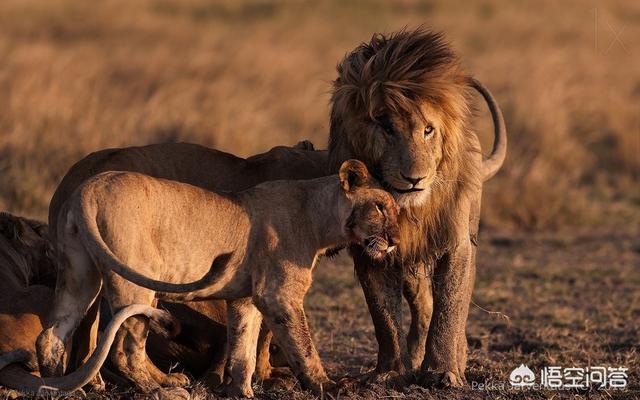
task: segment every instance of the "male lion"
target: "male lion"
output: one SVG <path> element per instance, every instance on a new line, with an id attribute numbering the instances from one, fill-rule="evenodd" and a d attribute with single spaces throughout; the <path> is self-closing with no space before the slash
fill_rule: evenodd
<path id="1" fill-rule="evenodd" d="M 319 394 L 329 381 L 311 338 L 303 307 L 303 298 L 311 283 L 311 274 L 317 258 L 328 249 L 347 244 L 360 244 L 371 259 L 380 260 L 393 250 L 397 241 L 397 206 L 390 194 L 373 184 L 363 163 L 350 159 L 342 164 L 339 174 L 310 180 L 267 182 L 239 193 L 215 193 L 185 184 L 129 172 L 106 172 L 88 180 L 66 202 L 58 223 L 58 243 L 67 265 L 60 271 L 53 313 L 53 324 L 38 337 L 38 355 L 43 364 L 56 371 L 62 361 L 67 341 L 77 324 L 98 296 L 102 285 L 113 310 L 134 303 L 152 303 L 155 296 L 182 301 L 216 298 L 227 300 L 228 311 L 230 394 L 252 397 L 251 380 L 255 367 L 256 349 L 262 314 L 284 352 L 291 367 L 303 386 Z M 126 352 L 118 355 L 127 361 L 129 378 L 143 391 L 159 389 L 158 385 L 148 373 L 145 366 L 146 322 L 132 318 L 123 325 Z M 186 284 L 173 283 L 193 280 L 204 275 L 199 281 Z"/>
<path id="2" fill-rule="evenodd" d="M 330 167 L 334 172 L 345 159 L 361 159 L 403 208 L 399 219 L 401 236 L 398 257 L 381 263 L 365 256 L 357 246 L 351 249 L 356 271 L 362 286 L 374 324 L 379 348 L 377 366 L 373 376 L 392 371 L 402 373 L 409 367 L 438 371 L 441 384 L 455 386 L 463 385 L 467 356 L 465 327 L 475 274 L 475 263 L 482 183 L 494 175 L 502 165 L 506 152 L 506 132 L 500 109 L 488 90 L 463 70 L 457 57 L 440 34 L 419 29 L 386 35 L 377 34 L 346 56 L 337 67 L 338 76 L 333 85 L 329 148 Z M 495 127 L 495 142 L 491 156 L 483 161 L 478 138 L 470 128 L 470 88 L 478 90 L 489 104 Z M 412 320 L 407 342 L 403 339 L 401 323 L 401 299 L 403 291 L 410 307 Z"/>
<path id="3" fill-rule="evenodd" d="M 57 243 L 57 225 L 63 206 L 75 190 L 88 179 L 100 173 L 112 170 L 138 172 L 155 177 L 174 180 L 214 191 L 242 191 L 267 180 L 288 179 L 309 179 L 327 175 L 327 151 L 314 151 L 311 142 L 303 141 L 293 147 L 277 146 L 268 151 L 245 159 L 220 151 L 189 143 L 171 143 L 115 149 L 107 149 L 93 153 L 74 164 L 67 173 L 53 195 L 49 209 L 49 230 L 53 241 Z M 183 329 L 182 335 L 169 341 L 161 336 L 153 335 L 147 348 L 152 359 L 166 366 L 174 363 L 178 360 L 193 374 L 204 372 L 204 380 L 212 386 L 216 386 L 223 380 L 224 364 L 224 343 L 219 340 L 224 331 L 226 311 L 223 301 L 211 300 L 206 302 L 194 302 L 182 304 L 161 302 L 160 306 L 168 309 L 181 322 Z M 96 304 L 76 332 L 79 344 L 73 343 L 80 363 L 84 362 L 96 342 L 84 343 L 82 339 L 95 336 L 98 308 Z M 271 370 L 269 359 L 269 333 L 261 340 L 257 371 L 258 378 L 262 380 L 268 378 Z M 184 383 L 187 378 L 179 374 L 165 375 L 148 359 L 148 370 L 161 385 L 171 386 L 176 383 Z M 111 360 L 115 368 L 126 375 L 127 368 L 122 358 L 118 358 L 114 355 Z M 52 371 L 41 365 L 43 375 L 61 374 L 61 371 Z M 181 336 L 187 336 L 189 347 L 179 344 Z M 123 337 L 118 337 L 114 348 L 121 348 Z M 209 368 L 205 366 L 209 357 Z"/>

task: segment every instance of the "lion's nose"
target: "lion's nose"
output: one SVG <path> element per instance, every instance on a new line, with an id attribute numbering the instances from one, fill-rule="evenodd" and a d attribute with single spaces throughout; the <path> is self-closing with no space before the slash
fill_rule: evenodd
<path id="1" fill-rule="evenodd" d="M 407 181 L 411 183 L 414 187 L 421 181 L 427 176 L 417 177 L 410 177 L 406 176 L 403 174 L 401 174 L 402 178 Z"/>

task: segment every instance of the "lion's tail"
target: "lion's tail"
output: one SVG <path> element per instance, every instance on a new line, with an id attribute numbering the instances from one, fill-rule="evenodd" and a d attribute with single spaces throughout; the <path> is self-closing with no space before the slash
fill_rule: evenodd
<path id="1" fill-rule="evenodd" d="M 196 291 L 206 288 L 213 293 L 222 289 L 229 277 L 225 276 L 225 267 L 231 257 L 232 253 L 225 253 L 215 257 L 208 272 L 201 278 L 193 282 L 176 284 L 152 279 L 137 272 L 121 262 L 104 241 L 97 225 L 95 212 L 91 212 L 88 208 L 83 206 L 81 218 L 75 218 L 79 234 L 90 253 L 100 261 L 102 266 L 111 270 L 129 281 L 145 288 L 160 292 L 175 293 L 183 293 Z"/>
<path id="2" fill-rule="evenodd" d="M 38 394 L 43 391 L 65 391 L 70 392 L 80 389 L 85 385 L 98 373 L 108 354 L 117 332 L 124 321 L 133 315 L 143 315 L 148 317 L 160 327 L 168 326 L 174 322 L 173 317 L 167 312 L 147 305 L 135 304 L 126 307 L 119 311 L 112 319 L 101 336 L 96 349 L 87 362 L 75 371 L 65 376 L 41 378 L 15 368 L 1 369 L 10 364 L 29 361 L 30 355 L 26 350 L 15 350 L 0 355 L 0 385 L 32 394 Z"/>
<path id="3" fill-rule="evenodd" d="M 482 180 L 486 181 L 495 175 L 502 166 L 506 156 L 507 146 L 507 134 L 506 127 L 501 110 L 497 102 L 489 90 L 480 82 L 474 78 L 470 78 L 470 85 L 480 93 L 487 103 L 492 116 L 494 127 L 494 140 L 492 152 L 488 159 L 483 160 L 481 174 L 482 172 Z"/>

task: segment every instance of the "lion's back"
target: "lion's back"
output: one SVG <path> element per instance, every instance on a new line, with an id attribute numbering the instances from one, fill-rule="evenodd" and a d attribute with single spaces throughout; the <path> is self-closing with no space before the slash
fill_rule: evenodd
<path id="1" fill-rule="evenodd" d="M 109 171 L 121 171 L 136 172 L 158 178 L 167 179 L 189 184 L 211 190 L 212 182 L 218 182 L 222 180 L 232 180 L 234 176 L 226 176 L 223 172 L 238 170 L 245 161 L 233 155 L 194 144 L 182 143 L 172 143 L 115 149 L 107 149 L 90 154 L 73 165 L 64 177 L 53 196 L 49 208 L 49 220 L 50 230 L 55 235 L 57 231 L 57 220 L 63 205 L 80 185 L 92 177 L 101 173 Z"/>

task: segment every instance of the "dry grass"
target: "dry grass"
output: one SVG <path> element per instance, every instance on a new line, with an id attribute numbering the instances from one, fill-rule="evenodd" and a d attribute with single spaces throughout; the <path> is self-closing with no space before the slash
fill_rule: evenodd
<path id="1" fill-rule="evenodd" d="M 604 232 L 600 231 L 577 235 L 496 233 L 482 236 L 479 247 L 477 278 L 467 329 L 470 348 L 469 363 L 466 376 L 470 386 L 459 390 L 443 390 L 427 389 L 414 385 L 395 390 L 374 385 L 343 393 L 339 399 L 367 400 L 390 399 L 414 400 L 507 399 L 640 399 L 640 325 L 640 276 L 637 271 L 640 260 L 640 249 L 636 233 Z M 376 359 L 376 342 L 373 328 L 362 291 L 354 274 L 351 261 L 344 254 L 333 261 L 322 260 L 316 272 L 313 286 L 305 301 L 314 339 L 329 375 L 334 378 L 361 374 L 374 368 Z M 629 367 L 629 385 L 627 390 L 554 391 L 512 390 L 508 382 L 510 372 L 522 363 L 531 368 L 539 379 L 541 369 L 546 366 L 575 367 Z M 259 385 L 253 386 L 260 400 L 311 400 L 315 397 L 298 389 L 293 378 L 286 381 L 295 390 L 266 390 Z M 124 388 L 113 388 L 104 395 L 90 394 L 91 399 L 104 400 L 145 397 Z M 218 399 L 201 384 L 195 383 L 192 387 L 195 400 Z M 493 390 L 472 389 L 480 383 L 491 385 Z M 483 309 L 506 314 L 508 321 Z M 6 394 L 0 388 L 0 400 Z"/>
<path id="2" fill-rule="evenodd" d="M 640 3 L 632 0 L 592 4 L 579 1 L 474 1 L 459 5 L 437 1 L 359 1 L 297 2 L 173 0 L 137 1 L 3 0 L 0 4 L 0 209 L 44 218 L 50 195 L 67 168 L 81 156 L 98 148 L 180 140 L 198 142 L 247 156 L 273 146 L 308 138 L 322 146 L 327 140 L 328 91 L 338 59 L 374 32 L 424 24 L 446 33 L 471 70 L 492 88 L 504 108 L 510 133 L 510 152 L 503 172 L 488 185 L 484 202 L 485 224 L 533 228 L 576 226 L 618 226 L 639 223 L 640 113 Z M 479 102 L 478 127 L 488 150 L 491 136 L 488 118 Z"/>

